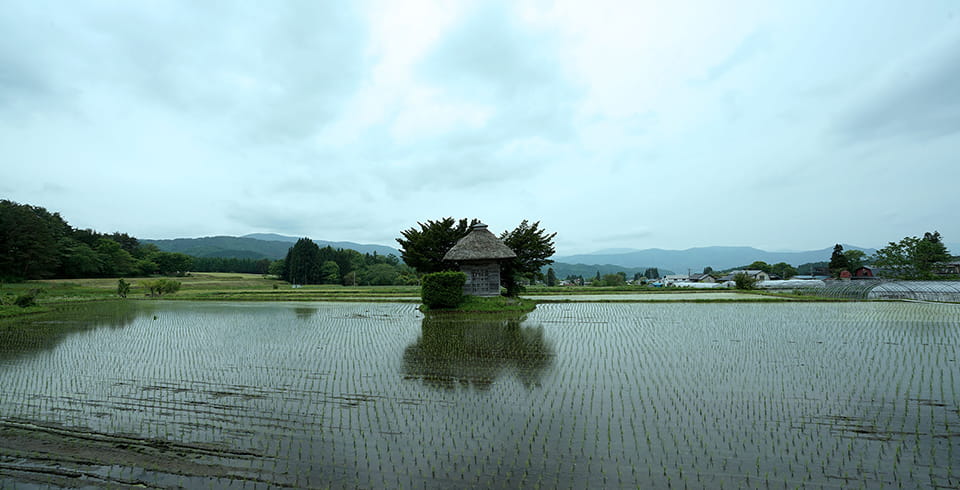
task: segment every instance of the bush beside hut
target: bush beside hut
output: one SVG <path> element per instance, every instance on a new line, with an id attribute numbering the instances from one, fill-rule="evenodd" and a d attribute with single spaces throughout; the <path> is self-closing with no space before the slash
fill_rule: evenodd
<path id="1" fill-rule="evenodd" d="M 462 272 L 451 271 L 426 274 L 422 278 L 422 286 L 421 290 L 422 300 L 425 306 L 430 309 L 445 309 L 456 308 L 462 304 L 464 300 L 463 288 L 466 281 L 466 274 Z"/>

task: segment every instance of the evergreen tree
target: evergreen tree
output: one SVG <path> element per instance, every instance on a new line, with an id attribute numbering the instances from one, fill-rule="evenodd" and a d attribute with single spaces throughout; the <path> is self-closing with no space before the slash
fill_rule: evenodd
<path id="1" fill-rule="evenodd" d="M 396 239 L 401 248 L 401 257 L 406 264 L 416 269 L 418 273 L 423 274 L 456 269 L 456 265 L 442 260 L 443 256 L 463 237 L 470 231 L 470 226 L 480 221 L 475 219 L 470 221 L 463 219 L 456 221 L 450 216 L 437 221 L 418 222 L 419 228 L 414 227 L 401 232 L 402 238 Z"/>
<path id="2" fill-rule="evenodd" d="M 848 270 L 849 266 L 847 258 L 844 254 L 842 245 L 836 244 L 832 253 L 829 265 L 829 269 L 834 277 L 838 277 L 842 270 Z"/>
<path id="3" fill-rule="evenodd" d="M 936 265 L 942 263 L 950 261 L 952 257 L 943 243 L 941 236 L 938 231 L 931 233 L 927 231 L 919 242 L 913 258 L 916 268 L 926 275 L 930 275 L 933 272 Z"/>
<path id="4" fill-rule="evenodd" d="M 557 279 L 553 268 L 548 268 L 546 276 L 546 286 L 552 287 L 557 285 Z"/>
<path id="5" fill-rule="evenodd" d="M 42 207 L 23 205 L 7 200 L 0 200 L 0 278 L 36 279 L 56 276 L 59 268 L 61 256 L 61 245 L 71 232 L 69 225 L 56 213 L 52 214 Z"/>
<path id="6" fill-rule="evenodd" d="M 283 279 L 293 284 L 317 284 L 321 282 L 321 264 L 319 260 L 319 246 L 309 238 L 301 238 L 290 248 L 284 261 L 284 272 Z"/>
<path id="7" fill-rule="evenodd" d="M 419 228 L 414 227 L 401 232 L 402 238 L 397 238 L 404 262 L 421 274 L 457 269 L 456 263 L 442 261 L 443 257 L 458 241 L 469 233 L 471 226 L 480 221 L 463 219 L 457 221 L 449 217 L 436 221 L 418 222 Z M 557 233 L 549 234 L 540 227 L 539 221 L 531 224 L 525 219 L 518 227 L 511 231 L 504 231 L 499 237 L 518 257 L 501 262 L 501 283 L 507 290 L 507 295 L 516 295 L 520 289 L 520 281 L 525 280 L 533 281 L 538 278 L 543 267 L 554 262 L 548 258 L 554 254 L 553 240 Z"/>
<path id="8" fill-rule="evenodd" d="M 538 278 L 543 267 L 553 263 L 550 257 L 555 253 L 554 240 L 556 233 L 548 234 L 545 230 L 540 228 L 540 222 L 535 222 L 531 225 L 527 220 L 523 220 L 514 230 L 502 232 L 500 239 L 516 254 L 515 258 L 505 260 L 501 265 L 501 284 L 505 287 L 507 296 L 516 296 L 521 290 L 519 282 L 522 278 L 532 282 Z"/>

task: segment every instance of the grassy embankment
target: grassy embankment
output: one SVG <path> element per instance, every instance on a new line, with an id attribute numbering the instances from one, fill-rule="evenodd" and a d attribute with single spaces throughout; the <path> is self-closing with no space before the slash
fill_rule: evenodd
<path id="1" fill-rule="evenodd" d="M 216 301 L 359 301 L 420 302 L 420 286 L 361 286 L 311 285 L 295 288 L 285 282 L 255 274 L 221 273 L 195 273 L 188 277 L 174 278 L 182 284 L 179 292 L 162 296 L 158 299 Z M 79 302 L 117 300 L 117 278 L 48 280 L 0 284 L 0 318 L 48 311 L 59 305 Z M 719 302 L 753 300 L 762 301 L 836 301 L 836 299 L 755 291 L 744 292 L 749 297 L 734 300 L 711 299 L 712 290 L 642 288 L 633 286 L 621 287 L 555 287 L 533 286 L 523 294 L 537 296 L 536 301 L 570 301 L 559 296 L 582 296 L 588 301 L 591 296 L 621 294 L 665 295 L 663 301 Z M 466 311 L 527 311 L 532 308 L 529 300 L 523 301 L 495 298 L 473 298 L 459 309 Z M 149 278 L 129 278 L 125 280 L 132 284 L 127 300 L 151 300 L 141 283 Z M 12 304 L 16 296 L 38 287 L 41 291 L 37 298 L 37 306 L 22 308 Z M 599 298 L 595 301 L 619 301 Z M 549 296 L 557 296 L 557 300 L 550 300 Z"/>
<path id="2" fill-rule="evenodd" d="M 420 305 L 420 310 L 424 312 L 441 313 L 502 313 L 506 312 L 511 313 L 520 313 L 532 311 L 536 307 L 537 301 L 531 299 L 517 298 L 510 298 L 501 296 L 491 297 L 485 297 L 465 296 L 464 301 L 461 305 L 453 309 L 437 309 L 433 310 L 424 305 Z"/>
<path id="3" fill-rule="evenodd" d="M 220 273 L 196 273 L 187 277 L 173 278 L 182 284 L 178 292 L 150 298 L 147 291 L 141 284 L 151 278 L 130 278 L 124 279 L 132 285 L 127 300 L 150 300 L 155 299 L 217 301 L 396 301 L 419 302 L 419 286 L 359 286 L 313 285 L 294 288 L 288 283 L 254 274 Z M 117 300 L 117 279 L 97 278 L 90 279 L 46 280 L 0 284 L 0 318 L 49 311 L 56 306 L 80 302 Z M 41 289 L 36 306 L 22 308 L 12 304 L 15 297 L 32 289 Z"/>
<path id="4" fill-rule="evenodd" d="M 669 287 L 653 287 L 628 285 L 615 287 L 557 287 L 535 286 L 528 287 L 524 295 L 535 297 L 538 302 L 569 302 L 578 301 L 601 302 L 685 302 L 708 303 L 776 302 L 780 301 L 799 302 L 843 302 L 852 300 L 842 298 L 817 296 L 809 292 L 798 294 L 794 292 L 758 290 L 741 290 L 720 288 L 716 289 L 704 289 Z M 570 296 L 582 297 L 585 299 L 569 299 Z M 611 296 L 620 296 L 620 298 L 611 298 Z M 641 294 L 643 299 L 638 299 Z"/>

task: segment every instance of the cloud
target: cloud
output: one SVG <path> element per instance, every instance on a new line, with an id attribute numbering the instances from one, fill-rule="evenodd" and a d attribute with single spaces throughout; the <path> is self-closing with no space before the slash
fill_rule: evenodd
<path id="1" fill-rule="evenodd" d="M 286 201 L 279 199 L 271 203 L 264 202 L 255 204 L 248 202 L 230 204 L 226 214 L 228 218 L 238 223 L 244 228 L 253 230 L 297 234 L 302 234 L 317 229 L 317 217 L 313 211 L 304 209 L 301 201 L 292 198 Z"/>
<path id="2" fill-rule="evenodd" d="M 469 97 L 512 99 L 528 93 L 531 89 L 551 83 L 557 75 L 552 67 L 551 39 L 543 33 L 532 32 L 524 27 L 508 5 L 494 2 L 480 2 L 474 10 L 466 12 L 458 24 L 453 26 L 436 44 L 432 52 L 427 55 L 420 68 L 424 75 Z"/>
<path id="3" fill-rule="evenodd" d="M 436 100 L 442 101 L 468 101 L 473 105 L 489 108 L 482 125 L 462 125 L 453 129 L 455 144 L 461 145 L 535 136 L 553 139 L 570 137 L 573 112 L 584 93 L 563 70 L 564 54 L 562 42 L 559 37 L 524 22 L 517 12 L 511 10 L 509 3 L 479 2 L 474 9 L 464 13 L 460 21 L 435 43 L 434 47 L 421 61 L 417 69 L 418 78 L 437 90 Z"/>
<path id="4" fill-rule="evenodd" d="M 352 200 L 348 194 L 332 197 L 317 196 L 313 197 L 298 196 L 228 202 L 224 206 L 225 214 L 229 221 L 226 225 L 227 229 L 235 230 L 235 234 L 247 234 L 250 230 L 311 237 L 317 239 L 342 240 L 383 243 L 391 246 L 394 238 L 402 228 L 402 222 L 397 220 L 387 209 L 380 213 L 372 213 L 368 207 L 357 205 L 367 200 Z M 347 206 L 339 206 L 331 200 L 340 199 L 346 202 Z"/>
<path id="5" fill-rule="evenodd" d="M 0 118 L 18 120 L 37 108 L 47 106 L 46 100 L 58 95 L 47 73 L 52 69 L 47 62 L 47 50 L 41 38 L 50 33 L 48 24 L 36 25 L 34 22 L 39 15 L 37 7 L 25 4 L 12 3 L 4 6 L 4 13 L 0 17 L 0 32 L 4 32 L 0 47 Z"/>
<path id="6" fill-rule="evenodd" d="M 534 180 L 539 173 L 548 169 L 551 160 L 560 158 L 565 147 L 554 142 L 537 138 L 509 140 L 500 144 L 476 145 L 466 145 L 461 148 L 450 148 L 421 155 L 415 155 L 404 161 L 397 162 L 387 170 L 388 180 L 394 184 L 390 186 L 393 195 L 400 197 L 404 194 L 439 188 L 456 189 L 469 192 L 485 188 L 488 193 L 491 189 L 501 189 L 518 182 Z"/>
<path id="7" fill-rule="evenodd" d="M 952 34 L 926 50 L 909 58 L 898 61 L 876 79 L 867 85 L 866 96 L 855 104 L 840 118 L 837 128 L 843 140 L 853 143 L 884 139 L 923 139 L 934 138 L 960 132 L 960 39 L 960 35 Z"/>
<path id="8" fill-rule="evenodd" d="M 415 222 L 447 215 L 481 217 L 497 230 L 514 228 L 520 219 L 542 220 L 566 248 L 674 247 L 768 241 L 780 248 L 800 248 L 850 229 L 823 221 L 835 209 L 852 209 L 862 216 L 863 241 L 889 240 L 886 224 L 869 218 L 879 199 L 896 200 L 903 220 L 939 226 L 925 215 L 958 207 L 954 193 L 929 193 L 929 182 L 916 175 L 954 176 L 960 91 L 960 43 L 955 35 L 927 45 L 940 32 L 958 30 L 934 8 L 863 9 L 861 5 L 791 6 L 753 0 L 707 6 L 702 2 L 540 2 L 411 0 L 402 2 L 233 1 L 81 2 L 9 0 L 0 15 L 0 169 L 0 194 L 61 212 L 75 224 L 151 237 L 274 232 L 319 238 L 386 243 Z M 873 189 L 898 188 L 896 195 L 835 192 L 815 200 L 823 174 L 845 183 L 867 180 Z M 799 221 L 747 237 L 730 222 L 775 223 L 769 212 L 800 216 Z M 729 193 L 748 192 L 753 199 L 732 199 Z M 959 235 L 940 225 L 945 237 Z"/>
<path id="9" fill-rule="evenodd" d="M 35 94 L 58 99 L 47 106 L 70 109 L 91 98 L 101 101 L 107 95 L 134 110 L 142 104 L 157 105 L 191 122 L 232 129 L 229 138 L 257 142 L 290 141 L 304 138 L 335 118 L 363 75 L 366 33 L 361 18 L 348 3 L 328 2 L 259 3 L 183 1 L 152 4 L 113 4 L 107 7 L 76 2 L 45 4 L 21 8 L 20 15 L 4 15 L 0 25 L 15 42 L 5 42 L 0 54 L 6 68 L 0 77 L 0 86 L 7 94 L 13 88 L 30 87 Z M 96 108 L 86 107 L 89 118 Z"/>
<path id="10" fill-rule="evenodd" d="M 576 114 L 583 91 L 563 68 L 565 52 L 560 38 L 525 18 L 508 3 L 480 2 L 443 20 L 444 27 L 437 30 L 428 43 L 418 46 L 416 55 L 388 51 L 382 66 L 370 70 L 376 75 L 351 104 L 358 109 L 355 119 L 331 130 L 323 141 L 328 146 L 342 138 L 350 142 L 337 148 L 337 158 L 365 172 L 364 187 L 378 189 L 378 202 L 388 197 L 412 206 L 419 205 L 418 195 L 448 189 L 465 194 L 483 190 L 484 194 L 507 192 L 518 182 L 533 180 L 552 164 L 570 156 L 559 153 L 575 138 Z M 364 100 L 379 100 L 377 107 L 370 107 Z"/>
<path id="11" fill-rule="evenodd" d="M 709 82 L 716 81 L 735 68 L 747 62 L 758 54 L 770 44 L 769 36 L 765 32 L 759 31 L 755 31 L 746 36 L 734 50 L 732 53 L 720 62 L 712 66 L 707 70 L 706 77 L 704 81 Z"/>
<path id="12" fill-rule="evenodd" d="M 6 52 L 0 52 L 0 114 L 22 109 L 25 101 L 44 97 L 48 92 L 42 81 L 29 67 L 24 67 L 19 60 L 11 59 L 10 54 Z"/>

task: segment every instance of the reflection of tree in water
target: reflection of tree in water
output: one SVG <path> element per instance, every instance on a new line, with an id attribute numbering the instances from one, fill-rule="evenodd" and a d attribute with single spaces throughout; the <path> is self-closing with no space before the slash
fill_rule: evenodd
<path id="1" fill-rule="evenodd" d="M 314 307 L 303 307 L 299 306 L 294 308 L 294 311 L 298 320 L 305 320 L 309 319 L 313 316 L 318 312 L 318 308 Z"/>
<path id="2" fill-rule="evenodd" d="M 471 386 L 480 389 L 488 389 L 499 376 L 512 373 L 528 388 L 539 386 L 543 375 L 551 365 L 555 354 L 552 347 L 545 338 L 542 327 L 521 327 L 525 315 L 493 315 L 429 314 L 422 320 L 422 332 L 420 338 L 405 349 L 403 356 L 403 374 L 406 379 L 420 379 L 426 384 L 437 388 L 452 389 L 458 385 Z"/>
<path id="3" fill-rule="evenodd" d="M 121 328 L 131 324 L 139 316 L 153 315 L 154 307 L 144 302 L 118 301 L 77 304 L 59 307 L 53 312 L 9 319 L 0 323 L 0 360 L 13 359 L 37 353 L 54 348 L 70 335 L 103 327 Z"/>

